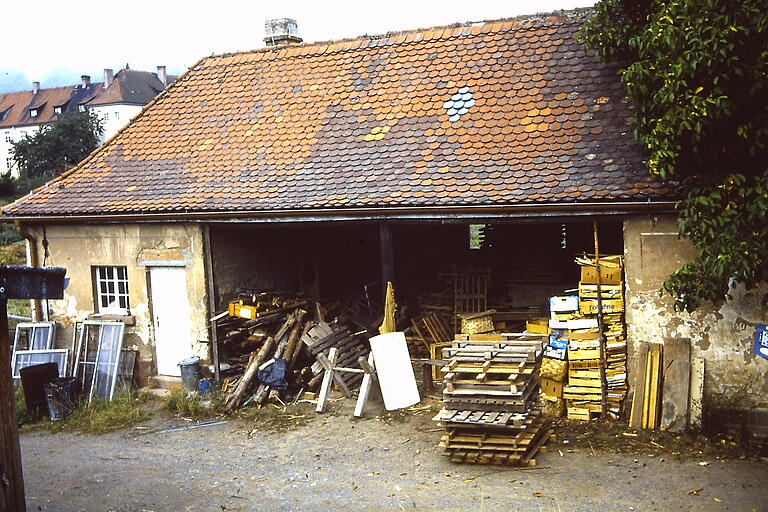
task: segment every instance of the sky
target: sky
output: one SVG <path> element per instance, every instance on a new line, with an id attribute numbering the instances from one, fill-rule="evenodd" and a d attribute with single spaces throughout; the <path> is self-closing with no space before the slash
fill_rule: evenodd
<path id="1" fill-rule="evenodd" d="M 3 44 L 0 48 L 0 93 L 31 88 L 32 81 L 41 81 L 41 88 L 76 84 L 82 74 L 89 74 L 95 82 L 103 80 L 103 68 L 122 69 L 128 63 L 131 69 L 154 71 L 158 65 L 165 65 L 170 74 L 179 74 L 205 56 L 263 47 L 264 23 L 267 19 L 287 17 L 297 19 L 299 35 L 307 42 L 329 40 L 462 22 L 489 20 L 593 5 L 594 0 L 391 0 L 376 2 L 337 0 L 250 1 L 224 0 L 206 2 L 167 0 L 133 0 L 128 3 L 89 3 L 78 9 L 74 3 L 57 0 L 9 1 L 3 7 Z"/>

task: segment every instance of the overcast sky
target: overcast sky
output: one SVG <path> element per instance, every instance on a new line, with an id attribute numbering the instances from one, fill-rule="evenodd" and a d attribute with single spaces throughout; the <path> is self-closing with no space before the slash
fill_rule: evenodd
<path id="1" fill-rule="evenodd" d="M 6 0 L 2 10 L 4 43 L 0 52 L 0 92 L 28 89 L 33 81 L 40 81 L 43 87 L 75 84 L 81 74 L 90 74 L 96 82 L 102 79 L 104 68 L 122 69 L 128 62 L 132 69 L 155 70 L 157 65 L 166 65 L 170 73 L 180 73 L 204 56 L 263 47 L 265 19 L 287 17 L 297 19 L 300 36 L 307 42 L 342 38 L 460 22 L 488 20 L 592 5 L 595 0 L 439 0 L 390 0 L 377 2 L 317 0 L 263 1 L 216 0 L 211 2 L 164 0 L 133 0 L 129 2 L 73 3 L 60 0 Z"/>

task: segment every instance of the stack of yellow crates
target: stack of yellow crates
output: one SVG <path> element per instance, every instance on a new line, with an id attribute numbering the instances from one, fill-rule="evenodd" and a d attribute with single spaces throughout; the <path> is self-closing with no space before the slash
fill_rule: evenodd
<path id="1" fill-rule="evenodd" d="M 627 392 L 626 361 L 626 328 L 624 320 L 624 304 L 622 275 L 623 263 L 621 256 L 605 256 L 600 259 L 600 291 L 602 306 L 604 333 L 606 341 L 606 353 L 607 405 L 610 414 L 617 416 Z M 590 420 L 601 411 L 601 395 L 599 329 L 594 328 L 571 330 L 568 334 L 568 383 L 562 391 L 567 403 L 568 418 Z M 575 260 L 581 267 L 581 280 L 579 284 L 579 311 L 584 319 L 597 319 L 598 311 L 597 271 L 594 258 L 580 257 Z"/>

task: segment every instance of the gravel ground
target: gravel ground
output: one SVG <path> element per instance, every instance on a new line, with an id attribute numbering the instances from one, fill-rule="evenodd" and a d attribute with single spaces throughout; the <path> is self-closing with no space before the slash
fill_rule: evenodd
<path id="1" fill-rule="evenodd" d="M 370 414 L 362 420 L 351 419 L 352 400 L 334 401 L 329 413 L 316 416 L 306 408 L 306 424 L 284 432 L 264 432 L 240 421 L 186 431 L 136 435 L 136 431 L 97 436 L 25 432 L 21 439 L 28 510 L 61 511 L 324 511 L 399 510 L 438 511 L 655 511 L 682 510 L 709 511 L 768 511 L 768 464 L 760 462 L 705 460 L 665 460 L 662 456 L 631 455 L 569 449 L 569 445 L 551 442 L 546 453 L 539 454 L 534 468 L 511 469 L 450 463 L 436 446 L 441 434 L 431 420 L 432 409 L 415 410 L 404 414 Z"/>

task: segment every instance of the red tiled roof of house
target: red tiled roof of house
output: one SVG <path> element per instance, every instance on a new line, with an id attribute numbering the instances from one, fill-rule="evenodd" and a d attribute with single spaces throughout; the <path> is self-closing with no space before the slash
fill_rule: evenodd
<path id="1" fill-rule="evenodd" d="M 4 209 L 11 216 L 322 209 L 329 208 L 494 205 L 632 201 L 670 198 L 670 191 L 645 170 L 643 148 L 631 135 L 627 105 L 614 67 L 600 63 L 573 39 L 588 12 L 574 11 L 476 24 L 449 26 L 340 41 L 284 46 L 204 58 L 183 75 L 125 128 L 73 170 Z"/>
<path id="2" fill-rule="evenodd" d="M 155 73 L 128 69 L 124 69 L 119 71 L 106 89 L 103 82 L 90 82 L 86 87 L 82 84 L 51 88 L 41 88 L 36 94 L 31 90 L 0 94 L 0 129 L 9 127 L 32 126 L 56 122 L 60 117 L 53 108 L 61 106 L 61 112 L 78 111 L 81 104 L 91 106 L 116 103 L 143 105 L 147 104 L 165 87 Z M 29 111 L 38 108 L 37 116 L 33 117 Z M 169 82 L 174 80 L 175 76 L 168 76 Z"/>

